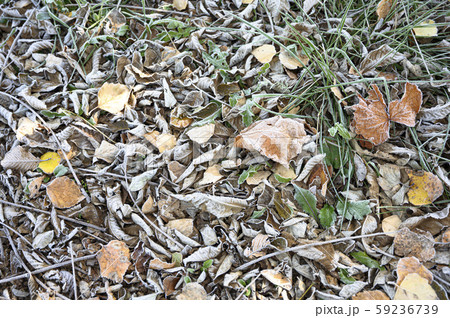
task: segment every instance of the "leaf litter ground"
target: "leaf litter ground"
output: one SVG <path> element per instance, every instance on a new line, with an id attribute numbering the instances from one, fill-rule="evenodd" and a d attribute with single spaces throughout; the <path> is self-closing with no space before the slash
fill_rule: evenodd
<path id="1" fill-rule="evenodd" d="M 1 186 L 0 197 L 0 299 L 440 299 L 448 299 L 450 284 L 449 222 L 449 146 L 450 84 L 447 3 L 438 1 L 352 1 L 322 4 L 318 1 L 292 2 L 285 0 L 241 1 L 182 1 L 121 3 L 1 1 L 0 76 Z"/>

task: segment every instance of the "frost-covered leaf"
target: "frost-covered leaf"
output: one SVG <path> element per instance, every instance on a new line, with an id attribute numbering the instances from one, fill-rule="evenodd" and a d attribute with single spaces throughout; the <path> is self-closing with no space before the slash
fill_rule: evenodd
<path id="1" fill-rule="evenodd" d="M 276 50 L 274 46 L 269 44 L 265 44 L 253 50 L 252 53 L 259 62 L 264 64 L 267 63 L 271 62 L 272 58 L 276 54 Z"/>
<path id="2" fill-rule="evenodd" d="M 416 273 L 411 273 L 406 276 L 402 282 L 397 288 L 395 295 L 394 300 L 438 300 L 437 294 L 428 282 L 428 280 L 422 277 Z"/>
<path id="3" fill-rule="evenodd" d="M 145 186 L 149 180 L 150 180 L 156 175 L 157 169 L 147 171 L 137 176 L 133 177 L 130 183 L 129 188 L 130 191 L 138 191 L 145 187 Z"/>
<path id="4" fill-rule="evenodd" d="M 62 209 L 70 208 L 84 199 L 84 197 L 81 192 L 79 188 L 74 181 L 64 175 L 63 177 L 59 177 L 52 181 L 47 187 L 47 194 L 50 200 L 55 207 Z"/>
<path id="5" fill-rule="evenodd" d="M 406 227 L 399 230 L 394 240 L 395 252 L 396 255 L 409 257 L 410 256 L 414 256 L 423 262 L 431 260 L 435 256 L 434 241 L 433 236 L 428 232 L 417 230 L 417 232 L 414 232 L 407 228 Z"/>
<path id="6" fill-rule="evenodd" d="M 18 170 L 23 172 L 35 169 L 39 164 L 40 160 L 33 155 L 22 147 L 21 146 L 17 146 L 7 152 L 1 163 L 4 169 L 9 169 Z"/>
<path id="7" fill-rule="evenodd" d="M 117 114 L 121 112 L 124 108 L 128 101 L 130 95 L 130 91 L 127 86 L 122 84 L 118 84 L 104 83 L 98 92 L 98 107 L 103 110 L 107 111 L 113 114 Z"/>
<path id="8" fill-rule="evenodd" d="M 207 246 L 208 247 L 203 247 L 198 249 L 197 251 L 193 253 L 183 260 L 183 262 L 185 265 L 190 262 L 201 262 L 205 261 L 209 259 L 214 259 L 215 257 L 219 255 L 222 250 L 220 246 L 219 247 Z"/>
<path id="9" fill-rule="evenodd" d="M 53 230 L 38 234 L 34 239 L 32 244 L 33 248 L 38 249 L 42 249 L 48 246 L 53 239 L 54 238 L 54 234 Z"/>
<path id="10" fill-rule="evenodd" d="M 206 300 L 207 298 L 207 294 L 203 286 L 198 283 L 194 282 L 189 282 L 191 283 L 188 283 L 184 286 L 181 294 L 177 296 L 177 300 Z"/>
<path id="11" fill-rule="evenodd" d="M 123 276 L 126 272 L 130 264 L 130 254 L 129 250 L 127 246 L 124 242 L 113 240 L 106 245 L 102 247 L 97 256 L 98 261 L 100 266 L 100 276 L 113 280 L 116 284 L 122 282 Z"/>
<path id="12" fill-rule="evenodd" d="M 291 290 L 292 288 L 292 283 L 291 279 L 288 278 L 278 271 L 273 269 L 266 269 L 261 271 L 261 275 L 271 282 L 273 284 L 277 286 L 279 286 L 287 290 Z"/>
<path id="13" fill-rule="evenodd" d="M 386 44 L 383 44 L 382 46 L 370 52 L 361 62 L 359 68 L 361 73 L 363 74 L 367 72 L 372 70 L 377 67 L 383 67 L 388 65 L 397 63 L 403 60 L 405 57 L 404 55 L 393 49 Z"/>
<path id="14" fill-rule="evenodd" d="M 339 215 L 344 216 L 346 219 L 351 221 L 354 218 L 358 220 L 362 220 L 365 216 L 371 213 L 371 210 L 369 206 L 369 202 L 368 200 L 360 201 L 344 201 L 342 200 L 337 203 L 336 208 L 337 211 Z"/>

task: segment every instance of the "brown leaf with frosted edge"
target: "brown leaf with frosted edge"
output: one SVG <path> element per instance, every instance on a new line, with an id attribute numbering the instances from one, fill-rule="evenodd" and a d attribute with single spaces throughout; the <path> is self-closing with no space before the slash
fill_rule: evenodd
<path id="1" fill-rule="evenodd" d="M 281 287 L 287 290 L 291 290 L 292 288 L 292 283 L 291 279 L 288 278 L 278 271 L 273 269 L 266 269 L 261 271 L 261 275 L 271 282 L 273 284 Z"/>
<path id="2" fill-rule="evenodd" d="M 367 100 L 359 96 L 359 103 L 353 106 L 354 112 L 354 117 L 353 124 L 356 133 L 361 135 L 366 139 L 376 145 L 383 143 L 389 138 L 389 133 L 390 121 L 392 121 L 406 125 L 410 127 L 414 126 L 417 113 L 419 112 L 422 101 L 422 94 L 419 88 L 414 84 L 406 83 L 405 92 L 401 100 L 397 100 L 391 101 L 388 107 L 389 112 L 386 110 L 387 106 L 377 85 L 373 84 L 372 89 L 368 92 L 368 96 Z"/>
<path id="3" fill-rule="evenodd" d="M 163 286 L 165 294 L 166 297 L 172 294 L 176 291 L 176 286 L 180 278 L 180 277 L 173 276 L 169 276 L 163 279 Z"/>
<path id="4" fill-rule="evenodd" d="M 393 0 L 383 0 L 379 2 L 376 12 L 379 20 L 382 19 L 386 18 L 392 8 Z"/>
<path id="5" fill-rule="evenodd" d="M 400 259 L 397 265 L 397 276 L 398 276 L 396 284 L 400 285 L 404 279 L 408 274 L 415 273 L 419 274 L 422 277 L 426 279 L 431 283 L 433 279 L 433 274 L 425 267 L 424 267 L 416 257 L 406 257 L 401 259 Z"/>
<path id="6" fill-rule="evenodd" d="M 431 260 L 435 256 L 434 241 L 433 236 L 428 232 L 419 231 L 422 233 L 417 233 L 413 232 L 408 228 L 402 228 L 398 233 L 394 240 L 395 254 L 401 256 L 414 256 L 423 262 Z"/>
<path id="7" fill-rule="evenodd" d="M 306 135 L 304 127 L 304 121 L 299 119 L 284 118 L 277 116 L 271 118 L 258 121 L 241 131 L 240 135 L 237 136 L 235 140 L 237 147 L 244 148 L 251 151 L 257 151 L 263 155 L 283 165 L 288 166 L 289 161 L 301 152 L 303 144 L 309 141 L 310 137 Z"/>
<path id="8" fill-rule="evenodd" d="M 100 272 L 101 276 L 112 280 L 116 283 L 122 282 L 123 276 L 126 272 L 130 264 L 130 254 L 129 250 L 127 246 L 124 242 L 116 240 L 112 240 L 107 245 L 102 247 L 97 256 L 98 261 L 100 266 Z"/>
<path id="9" fill-rule="evenodd" d="M 118 84 L 104 83 L 98 92 L 98 107 L 101 109 L 113 114 L 117 114 L 121 112 L 124 108 L 128 101 L 130 95 L 130 91 L 127 86 L 122 84 Z"/>
<path id="10" fill-rule="evenodd" d="M 149 263 L 149 268 L 152 269 L 158 270 L 165 269 L 170 269 L 175 267 L 176 265 L 176 263 L 175 262 L 169 263 L 163 261 L 158 258 L 154 258 L 156 259 L 152 259 Z"/>
<path id="11" fill-rule="evenodd" d="M 424 171 L 414 171 L 408 169 L 407 173 L 410 179 L 410 187 L 408 193 L 409 202 L 417 206 L 429 204 L 433 202 L 443 194 L 444 189 L 442 181 L 438 177 L 431 173 Z"/>
<path id="12" fill-rule="evenodd" d="M 377 290 L 373 290 L 375 291 L 366 291 L 360 292 L 353 296 L 352 295 L 352 300 L 390 300 L 390 299 L 384 292 Z"/>
<path id="13" fill-rule="evenodd" d="M 66 176 L 58 177 L 47 186 L 47 194 L 50 200 L 56 208 L 63 209 L 69 208 L 75 205 L 84 199 L 84 197 L 75 182 Z"/>

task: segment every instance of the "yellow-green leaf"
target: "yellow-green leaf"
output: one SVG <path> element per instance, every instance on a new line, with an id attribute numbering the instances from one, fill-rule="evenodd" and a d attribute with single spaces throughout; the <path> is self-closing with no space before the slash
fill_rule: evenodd
<path id="1" fill-rule="evenodd" d="M 430 204 L 443 194 L 443 190 L 444 190 L 442 182 L 438 177 L 431 173 L 423 171 L 417 171 L 407 170 L 407 173 L 410 179 L 410 188 L 407 194 L 410 202 L 414 205 L 418 206 L 423 205 Z"/>
<path id="2" fill-rule="evenodd" d="M 40 162 L 38 167 L 46 173 L 51 174 L 59 164 L 61 160 L 61 158 L 58 153 L 54 152 L 48 152 L 43 155 L 42 155 L 40 159 L 44 161 Z"/>
<path id="3" fill-rule="evenodd" d="M 434 21 L 432 20 L 426 20 L 418 25 L 417 27 L 413 28 L 415 35 L 419 37 L 433 37 L 437 35 L 438 31 Z"/>

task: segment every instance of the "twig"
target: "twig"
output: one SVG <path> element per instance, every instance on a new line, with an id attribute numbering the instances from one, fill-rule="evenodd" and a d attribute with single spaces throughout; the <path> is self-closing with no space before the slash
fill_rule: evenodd
<path id="1" fill-rule="evenodd" d="M 72 260 L 68 260 L 70 261 L 67 261 L 49 266 L 32 271 L 29 273 L 27 273 L 7 278 L 0 280 L 0 284 L 3 284 L 17 280 L 30 277 L 29 276 L 29 275 L 33 275 L 45 272 L 50 270 L 55 269 L 62 267 L 67 266 L 72 264 Z M 89 255 L 81 257 L 75 258 L 73 259 L 73 263 L 78 262 L 92 259 L 96 257 L 96 254 L 92 254 L 94 255 Z"/>
<path id="2" fill-rule="evenodd" d="M 67 217 L 62 215 L 58 215 L 58 218 L 71 222 L 98 230 L 102 232 L 106 232 L 106 229 L 101 227 L 96 226 L 92 224 Z M 0 203 L 1 203 L 13 206 L 30 210 L 37 212 L 43 213 L 49 215 L 51 215 L 51 213 L 47 211 L 27 206 L 14 203 L 4 200 L 0 199 Z"/>
<path id="3" fill-rule="evenodd" d="M 7 63 L 11 54 L 21 35 L 26 25 L 34 14 L 35 10 L 33 10 L 25 22 L 20 29 L 20 30 L 10 47 L 8 52 L 6 56 L 3 64 L 1 69 L 0 76 L 0 83 L 1 83 L 3 78 L 4 72 L 4 70 L 8 67 Z"/>
<path id="4" fill-rule="evenodd" d="M 301 249 L 317 246 L 328 244 L 335 243 L 362 238 L 371 237 L 396 233 L 397 231 L 381 233 L 375 233 L 363 235 L 342 238 L 325 241 L 312 243 L 308 244 L 302 245 L 297 246 L 280 251 L 275 252 L 261 257 L 254 260 L 246 263 L 240 266 L 235 269 L 237 271 L 242 270 L 246 268 L 263 260 L 282 254 L 290 252 L 295 252 Z"/>
<path id="5" fill-rule="evenodd" d="M 255 283 L 257 279 L 261 276 L 261 273 L 260 273 L 246 286 L 245 286 L 244 290 L 241 292 L 235 300 L 239 300 L 245 293 L 251 285 Z"/>
<path id="6" fill-rule="evenodd" d="M 74 300 L 76 300 L 78 299 L 77 292 L 77 288 L 76 277 L 74 261 L 73 254 L 72 241 L 69 242 L 70 252 L 71 260 L 72 270 L 73 280 L 74 296 Z"/>

